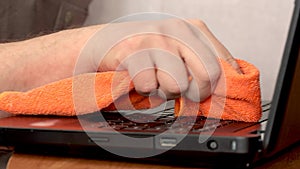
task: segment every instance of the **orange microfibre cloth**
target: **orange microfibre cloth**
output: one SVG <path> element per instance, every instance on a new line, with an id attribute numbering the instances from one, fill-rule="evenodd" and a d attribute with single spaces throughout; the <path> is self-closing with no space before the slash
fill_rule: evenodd
<path id="1" fill-rule="evenodd" d="M 26 92 L 4 92 L 0 94 L 0 110 L 19 115 L 46 115 L 73 116 L 86 114 L 101 110 L 109 111 L 107 110 L 143 109 L 152 108 L 161 104 L 165 101 L 157 96 L 146 97 L 139 95 L 135 90 L 127 71 L 116 72 L 110 71 L 111 72 L 91 73 L 83 74 L 48 84 L 31 90 Z M 213 94 L 203 102 L 199 103 L 193 102 L 183 96 L 175 100 L 175 116 L 184 115 L 194 116 L 197 115 L 228 120 L 232 120 L 250 122 L 257 122 L 261 117 L 261 97 L 260 92 L 259 71 L 253 65 L 242 60 L 237 60 L 243 74 L 237 73 L 229 64 L 220 59 L 220 64 L 223 70 L 220 78 Z"/>

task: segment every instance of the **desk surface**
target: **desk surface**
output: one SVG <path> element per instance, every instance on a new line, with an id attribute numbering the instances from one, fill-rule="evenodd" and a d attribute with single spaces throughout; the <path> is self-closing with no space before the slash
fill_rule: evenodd
<path id="1" fill-rule="evenodd" d="M 92 169 L 96 168 L 107 169 L 158 169 L 156 168 L 165 169 L 187 169 L 198 168 L 196 167 L 188 167 L 169 165 L 165 165 L 145 163 L 118 161 L 103 160 L 93 159 L 88 159 L 69 157 L 65 157 L 49 156 L 39 155 L 25 154 L 15 153 L 9 160 L 7 169 L 60 169 L 70 168 L 75 169 Z M 261 165 L 255 168 L 262 169 L 270 168 L 275 169 L 283 169 L 281 168 L 290 169 L 296 169 L 300 168 L 300 144 L 295 146 L 271 159 L 270 159 Z"/>

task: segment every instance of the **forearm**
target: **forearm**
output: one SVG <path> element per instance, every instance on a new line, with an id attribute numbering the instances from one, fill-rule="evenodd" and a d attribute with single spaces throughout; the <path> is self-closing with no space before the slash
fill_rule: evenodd
<path id="1" fill-rule="evenodd" d="M 1 74 L 0 79 L 0 92 L 8 90 L 20 91 L 24 91 L 61 79 L 69 77 L 73 75 L 74 68 L 81 49 L 87 40 L 100 26 L 95 26 L 93 27 L 89 27 L 77 29 L 73 29 L 59 32 L 44 36 L 39 37 L 24 41 L 4 44 L 0 44 L 0 70 Z"/>

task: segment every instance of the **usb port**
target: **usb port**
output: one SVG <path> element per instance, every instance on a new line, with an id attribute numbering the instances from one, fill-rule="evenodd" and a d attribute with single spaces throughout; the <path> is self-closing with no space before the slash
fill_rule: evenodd
<path id="1" fill-rule="evenodd" d="M 177 140 L 174 138 L 160 138 L 160 145 L 163 147 L 175 147 L 177 144 Z"/>

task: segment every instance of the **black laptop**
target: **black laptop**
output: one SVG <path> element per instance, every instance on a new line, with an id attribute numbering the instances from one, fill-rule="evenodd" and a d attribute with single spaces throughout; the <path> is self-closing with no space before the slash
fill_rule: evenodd
<path id="1" fill-rule="evenodd" d="M 284 149 L 297 143 L 300 139 L 300 92 L 300 78 L 299 41 L 300 37 L 299 18 L 300 1 L 296 1 L 293 15 L 274 94 L 272 102 L 263 102 L 263 116 L 259 122 L 251 123 L 201 117 L 193 118 L 181 116 L 176 118 L 173 114 L 173 104 L 171 100 L 162 106 L 142 112 L 138 111 L 97 112 L 77 117 L 37 116 L 14 116 L 5 112 L 0 112 L 0 145 L 14 147 L 16 151 L 23 151 L 43 153 L 48 152 L 63 152 L 67 154 L 77 154 L 87 157 L 97 158 L 116 157 L 125 159 L 144 160 L 158 159 L 162 161 L 169 161 L 174 164 L 180 162 L 192 165 L 206 166 L 250 167 L 261 159 L 267 158 Z"/>

